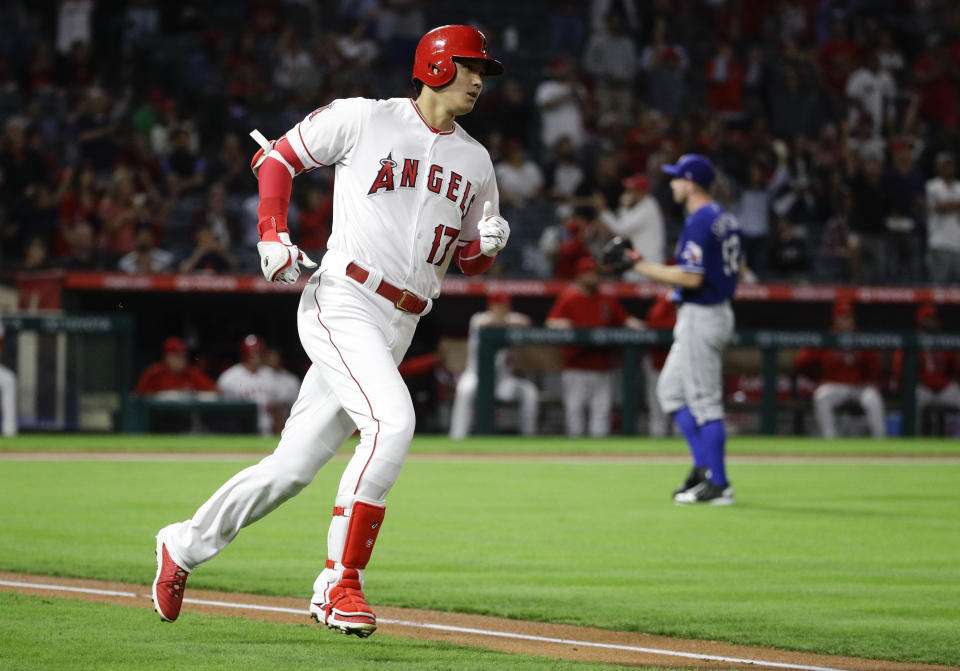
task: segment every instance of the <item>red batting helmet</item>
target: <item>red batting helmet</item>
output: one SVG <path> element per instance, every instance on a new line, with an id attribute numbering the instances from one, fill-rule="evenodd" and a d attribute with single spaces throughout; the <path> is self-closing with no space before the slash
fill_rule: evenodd
<path id="1" fill-rule="evenodd" d="M 262 339 L 256 335 L 250 334 L 245 337 L 241 345 L 241 357 L 245 362 L 254 356 L 262 356 L 265 350 L 265 345 Z"/>
<path id="2" fill-rule="evenodd" d="M 437 87 L 447 84 L 452 81 L 456 73 L 456 67 L 453 61 L 454 57 L 484 60 L 486 64 L 486 75 L 501 75 L 504 69 L 502 64 L 488 55 L 486 37 L 477 29 L 464 25 L 447 25 L 434 28 L 423 36 L 417 46 L 412 76 L 412 80 L 419 80 L 428 86 Z"/>

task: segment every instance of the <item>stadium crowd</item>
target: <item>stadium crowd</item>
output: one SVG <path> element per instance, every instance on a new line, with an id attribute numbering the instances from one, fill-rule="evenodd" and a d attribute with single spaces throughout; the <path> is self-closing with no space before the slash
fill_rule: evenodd
<path id="1" fill-rule="evenodd" d="M 275 138 L 317 106 L 342 96 L 409 96 L 409 65 L 418 37 L 434 24 L 465 21 L 480 26 L 509 70 L 502 81 L 490 80 L 477 112 L 461 122 L 489 148 L 499 177 L 503 208 L 514 234 L 497 270 L 511 277 L 569 277 L 576 262 L 625 226 L 643 233 L 648 257 L 669 259 L 683 219 L 658 168 L 688 151 L 709 155 L 721 170 L 716 196 L 741 217 L 750 268 L 762 282 L 960 283 L 960 192 L 954 155 L 959 148 L 960 5 L 944 0 L 607 0 L 514 3 L 498 0 L 461 7 L 423 0 L 248 0 L 241 2 L 130 0 L 65 0 L 47 5 L 11 0 L 0 9 L 0 265 L 4 271 L 52 268 L 119 270 L 127 272 L 256 272 L 256 187 L 247 165 L 257 146 L 246 135 L 254 127 Z M 306 250 L 321 249 L 330 233 L 332 175 L 320 170 L 303 177 L 290 218 L 295 240 Z"/>

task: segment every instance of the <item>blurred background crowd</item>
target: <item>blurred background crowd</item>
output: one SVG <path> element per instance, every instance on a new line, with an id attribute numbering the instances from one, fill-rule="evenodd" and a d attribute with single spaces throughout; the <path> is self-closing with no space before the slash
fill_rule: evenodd
<path id="1" fill-rule="evenodd" d="M 0 6 L 0 267 L 5 271 L 55 268 L 152 272 L 256 273 L 256 183 L 247 166 L 257 146 L 246 134 L 254 127 L 275 138 L 317 107 L 342 96 L 394 97 L 412 95 L 409 76 L 416 41 L 430 27 L 447 22 L 472 23 L 486 32 L 493 53 L 507 65 L 507 76 L 490 80 L 476 110 L 460 122 L 489 149 L 499 177 L 502 208 L 514 231 L 496 271 L 508 277 L 571 277 L 577 260 L 596 251 L 614 232 L 629 235 L 649 259 L 669 261 L 683 218 L 658 167 L 689 151 L 709 155 L 720 170 L 715 196 L 741 218 L 750 268 L 759 281 L 906 284 L 960 282 L 960 188 L 956 181 L 960 63 L 960 4 L 946 0 L 609 0 L 452 3 L 423 0 L 247 0 L 240 2 L 129 0 L 63 0 L 51 4 L 10 0 Z M 324 247 L 332 217 L 331 172 L 317 171 L 299 178 L 290 219 L 295 241 L 309 251 Z"/>

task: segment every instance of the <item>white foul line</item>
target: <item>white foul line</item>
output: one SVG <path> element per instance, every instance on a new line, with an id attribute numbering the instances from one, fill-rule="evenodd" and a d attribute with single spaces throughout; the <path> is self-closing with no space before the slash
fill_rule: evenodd
<path id="1" fill-rule="evenodd" d="M 428 623 L 424 623 L 378 618 L 378 622 L 401 626 L 529 641 L 635 652 L 708 661 L 714 661 L 763 666 L 801 671 L 845 671 L 834 667 L 815 666 L 713 655 L 634 646 L 549 637 Z M 89 588 L 0 580 L 0 585 L 4 586 L 46 590 L 85 593 L 133 598 L 141 597 L 137 593 Z M 245 610 L 258 610 L 308 615 L 308 610 L 282 607 L 198 599 L 184 598 L 183 602 L 201 605 L 215 606 Z M 141 595 L 146 599 L 150 595 Z"/>

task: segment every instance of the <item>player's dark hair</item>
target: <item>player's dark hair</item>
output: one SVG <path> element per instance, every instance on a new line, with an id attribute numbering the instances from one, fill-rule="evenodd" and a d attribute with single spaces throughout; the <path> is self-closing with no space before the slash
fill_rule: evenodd
<path id="1" fill-rule="evenodd" d="M 415 98 L 419 97 L 422 91 L 424 85 L 423 82 L 418 79 L 413 79 L 412 83 L 415 93 Z"/>

